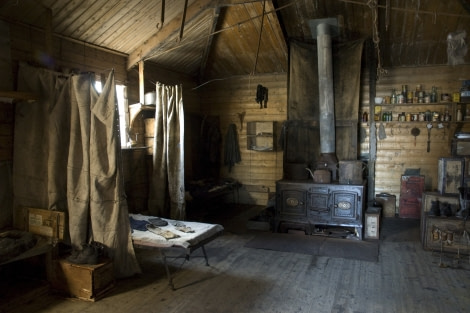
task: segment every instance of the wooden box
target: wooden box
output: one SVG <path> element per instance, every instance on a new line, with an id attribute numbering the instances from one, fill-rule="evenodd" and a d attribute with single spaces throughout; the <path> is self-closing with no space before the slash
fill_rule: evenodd
<path id="1" fill-rule="evenodd" d="M 440 251 L 463 254 L 470 254 L 470 246 L 468 240 L 468 234 L 470 234 L 470 223 L 467 223 L 462 219 L 454 217 L 446 217 L 426 216 L 426 226 L 424 236 L 424 241 L 423 248 L 428 250 Z"/>
<path id="2" fill-rule="evenodd" d="M 438 162 L 438 190 L 441 194 L 446 195 L 454 195 L 458 196 L 459 194 L 458 188 L 463 186 L 464 178 L 464 174 L 465 158 L 440 158 Z"/>
<path id="3" fill-rule="evenodd" d="M 368 239 L 380 239 L 380 232 L 381 210 L 383 210 L 379 207 L 372 207 L 367 209 L 365 213 L 365 228 L 364 237 Z"/>
<path id="4" fill-rule="evenodd" d="M 460 201 L 458 196 L 448 196 L 442 195 L 437 192 L 433 192 L 427 191 L 423 193 L 422 203 L 420 232 L 421 234 L 421 241 L 424 247 L 426 224 L 426 220 L 427 222 L 426 216 L 428 215 L 432 205 L 432 202 L 437 201 L 441 203 L 448 203 L 452 205 L 460 206 Z"/>
<path id="5" fill-rule="evenodd" d="M 268 121 L 270 122 L 247 122 L 247 150 L 266 151 L 276 151 L 277 149 L 276 135 L 277 131 L 277 122 Z"/>
<path id="6" fill-rule="evenodd" d="M 63 212 L 45 209 L 25 207 L 19 207 L 15 209 L 14 223 L 14 227 L 18 229 L 27 231 L 32 233 L 38 235 L 50 238 L 55 241 L 63 241 L 67 222 L 65 213 Z"/>
<path id="7" fill-rule="evenodd" d="M 382 215 L 385 217 L 398 217 L 398 213 L 396 209 L 396 196 L 394 195 L 389 194 L 385 193 L 379 193 L 381 194 L 376 194 L 375 199 L 376 202 L 382 206 Z"/>
<path id="8" fill-rule="evenodd" d="M 114 287 L 114 275 L 113 264 L 111 260 L 107 259 L 95 265 L 83 264 L 74 264 L 69 262 L 65 259 L 54 260 L 55 264 L 55 270 L 50 279 L 52 287 L 56 289 L 83 300 L 90 301 L 96 301 L 103 297 L 105 293 Z"/>

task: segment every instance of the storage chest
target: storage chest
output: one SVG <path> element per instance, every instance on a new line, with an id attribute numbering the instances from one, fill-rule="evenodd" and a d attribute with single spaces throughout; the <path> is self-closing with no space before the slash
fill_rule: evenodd
<path id="1" fill-rule="evenodd" d="M 50 280 L 53 288 L 83 300 L 92 301 L 96 301 L 103 297 L 105 293 L 114 287 L 114 273 L 112 260 L 106 259 L 95 265 L 81 264 L 75 264 L 71 263 L 65 259 L 59 259 L 54 261 L 55 270 Z"/>

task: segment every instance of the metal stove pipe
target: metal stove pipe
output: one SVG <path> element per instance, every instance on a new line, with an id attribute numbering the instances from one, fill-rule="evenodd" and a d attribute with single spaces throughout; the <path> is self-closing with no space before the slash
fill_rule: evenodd
<path id="1" fill-rule="evenodd" d="M 336 172 L 337 162 L 336 152 L 335 115 L 334 90 L 331 37 L 338 34 L 338 24 L 336 18 L 328 18 L 326 19 L 320 19 L 310 20 L 309 23 L 313 37 L 317 39 L 318 71 L 319 105 L 320 148 L 320 158 L 317 164 L 317 169 L 330 169 L 334 181 L 337 177 Z"/>
<path id="2" fill-rule="evenodd" d="M 326 23 L 320 23 L 316 26 L 317 36 L 318 71 L 318 76 L 319 82 L 318 86 L 319 90 L 319 115 L 320 135 L 321 139 L 320 146 L 322 154 L 328 154 L 335 153 L 335 116 L 333 78 L 332 51 L 330 29 L 330 25 Z"/>

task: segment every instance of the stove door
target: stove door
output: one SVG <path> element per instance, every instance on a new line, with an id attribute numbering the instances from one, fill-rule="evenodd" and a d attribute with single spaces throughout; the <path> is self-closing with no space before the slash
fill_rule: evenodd
<path id="1" fill-rule="evenodd" d="M 277 207 L 279 211 L 280 216 L 286 218 L 306 218 L 306 190 L 291 190 L 287 189 L 289 190 L 284 190 L 280 191 L 280 196 L 278 200 L 281 203 L 278 203 Z"/>
<path id="2" fill-rule="evenodd" d="M 331 218 L 330 208 L 329 203 L 329 187 L 313 187 L 309 189 L 307 202 L 308 213 L 308 217 L 317 223 L 323 224 L 324 223 L 328 223 Z"/>
<path id="3" fill-rule="evenodd" d="M 332 218 L 337 219 L 356 220 L 359 216 L 357 211 L 359 206 L 358 202 L 359 198 L 359 194 L 357 192 L 344 190 L 332 191 Z"/>

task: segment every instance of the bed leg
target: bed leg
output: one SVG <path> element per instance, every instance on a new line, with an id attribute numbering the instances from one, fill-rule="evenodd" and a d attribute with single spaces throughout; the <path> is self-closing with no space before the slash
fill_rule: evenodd
<path id="1" fill-rule="evenodd" d="M 206 262 L 206 266 L 209 266 L 208 258 L 207 255 L 204 245 L 202 245 L 201 248 L 203 252 L 204 257 Z"/>
<path id="2" fill-rule="evenodd" d="M 173 291 L 175 289 L 172 278 L 170 271 L 168 266 L 166 257 L 163 251 L 160 250 L 160 252 L 167 276 L 169 283 L 169 284 Z"/>

